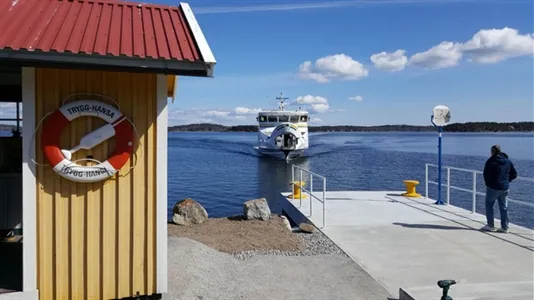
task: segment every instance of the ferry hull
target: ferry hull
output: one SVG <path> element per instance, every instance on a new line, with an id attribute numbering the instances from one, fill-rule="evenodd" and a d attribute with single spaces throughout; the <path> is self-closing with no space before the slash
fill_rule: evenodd
<path id="1" fill-rule="evenodd" d="M 278 149 L 274 149 L 255 147 L 255 148 L 259 153 L 263 155 L 272 157 L 283 160 L 290 160 L 305 156 L 305 149 L 293 150 L 286 150 L 286 151 Z"/>

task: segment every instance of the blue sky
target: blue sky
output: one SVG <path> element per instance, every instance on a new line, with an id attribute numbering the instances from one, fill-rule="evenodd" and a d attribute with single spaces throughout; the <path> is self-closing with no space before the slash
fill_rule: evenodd
<path id="1" fill-rule="evenodd" d="M 226 124 L 254 124 L 258 109 L 277 108 L 276 96 L 281 92 L 311 112 L 313 125 L 331 125 L 428 124 L 432 108 L 441 103 L 452 109 L 452 122 L 485 121 L 534 121 L 533 86 L 533 0 L 362 0 L 350 1 L 286 0 L 189 0 L 190 5 L 217 60 L 214 78 L 180 78 L 176 98 L 169 110 L 170 125 L 203 122 Z M 176 0 L 143 0 L 147 2 L 176 5 Z"/>
<path id="2" fill-rule="evenodd" d="M 482 121 L 532 121 L 534 117 L 533 96 L 533 1 L 511 0 L 498 1 L 410 0 L 384 1 L 262 1 L 190 0 L 190 4 L 217 60 L 214 79 L 180 77 L 176 100 L 170 107 L 170 123 L 175 124 L 198 122 L 211 122 L 227 124 L 253 124 L 256 110 L 274 108 L 277 104 L 275 98 L 281 91 L 295 102 L 298 98 L 308 110 L 314 112 L 312 119 L 317 124 L 348 124 L 361 125 L 394 124 L 427 124 L 433 107 L 441 103 L 451 107 L 453 122 Z M 450 41 L 427 54 L 423 53 L 445 41 Z M 157 0 L 152 2 L 174 4 L 166 0 Z M 371 56 L 382 52 L 386 54 L 375 56 L 375 63 Z"/>

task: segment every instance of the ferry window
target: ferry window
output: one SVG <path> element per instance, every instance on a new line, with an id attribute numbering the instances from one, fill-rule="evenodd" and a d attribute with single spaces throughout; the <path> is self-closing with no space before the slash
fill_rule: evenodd
<path id="1" fill-rule="evenodd" d="M 266 117 L 264 116 L 260 116 L 259 121 L 260 122 L 266 122 Z"/>
<path id="2" fill-rule="evenodd" d="M 299 120 L 299 116 L 291 116 L 290 119 L 291 122 L 298 122 Z"/>
<path id="3" fill-rule="evenodd" d="M 301 122 L 307 122 L 307 116 L 301 116 L 300 119 Z"/>
<path id="4" fill-rule="evenodd" d="M 279 122 L 288 122 L 289 118 L 289 116 L 285 116 L 281 115 L 283 116 L 279 116 Z"/>
<path id="5" fill-rule="evenodd" d="M 268 118 L 268 122 L 277 122 L 277 117 L 275 116 L 269 116 Z"/>

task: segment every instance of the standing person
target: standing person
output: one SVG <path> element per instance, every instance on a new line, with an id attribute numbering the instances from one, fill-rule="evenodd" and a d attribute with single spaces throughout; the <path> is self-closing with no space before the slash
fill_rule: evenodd
<path id="1" fill-rule="evenodd" d="M 487 225 L 481 229 L 485 231 L 495 231 L 494 222 L 494 216 L 493 207 L 496 200 L 498 201 L 501 219 L 501 228 L 497 231 L 505 233 L 508 232 L 507 198 L 509 187 L 509 183 L 517 177 L 517 173 L 512 162 L 509 159 L 507 154 L 501 151 L 500 145 L 493 145 L 491 148 L 491 157 L 486 161 L 483 173 L 485 184 L 487 188 L 486 192 L 485 203 Z"/>

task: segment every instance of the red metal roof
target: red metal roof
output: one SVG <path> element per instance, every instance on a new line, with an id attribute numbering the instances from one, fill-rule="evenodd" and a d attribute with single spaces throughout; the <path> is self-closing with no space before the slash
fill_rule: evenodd
<path id="1" fill-rule="evenodd" d="M 0 0 L 0 50 L 26 51 L 47 53 L 51 52 L 80 54 L 94 56 L 148 58 L 163 60 L 203 62 L 202 54 L 181 6 L 166 6 L 106 0 Z"/>

